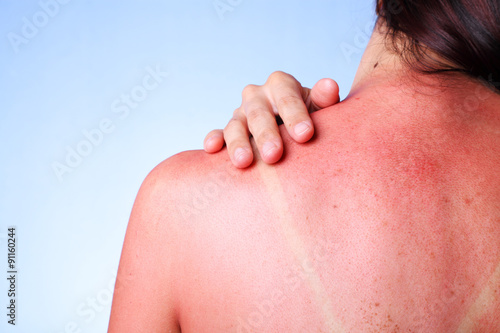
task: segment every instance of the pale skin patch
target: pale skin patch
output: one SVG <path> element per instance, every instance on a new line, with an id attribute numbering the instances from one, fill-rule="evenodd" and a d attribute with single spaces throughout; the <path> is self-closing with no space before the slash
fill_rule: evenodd
<path id="1" fill-rule="evenodd" d="M 279 218 L 280 225 L 285 241 L 294 257 L 297 263 L 310 262 L 310 257 L 307 252 L 306 247 L 296 227 L 293 223 L 293 217 L 291 216 L 285 194 L 275 167 L 266 164 L 258 157 L 256 157 L 256 166 L 270 199 L 270 203 Z M 310 267 L 306 280 L 308 285 L 311 290 L 324 319 L 325 326 L 328 332 L 339 333 L 345 332 L 345 330 L 334 314 L 333 308 L 325 287 L 322 282 L 317 272 L 314 268 Z M 254 145 L 254 151 L 256 151 L 254 142 L 251 143 Z"/>
<path id="2" fill-rule="evenodd" d="M 496 268 L 494 272 L 488 281 L 486 285 L 469 309 L 467 313 L 456 332 L 459 333 L 464 333 L 473 332 L 476 326 L 476 323 L 479 322 L 484 315 L 495 301 L 497 301 L 497 296 L 495 291 L 500 285 L 500 262 Z"/>

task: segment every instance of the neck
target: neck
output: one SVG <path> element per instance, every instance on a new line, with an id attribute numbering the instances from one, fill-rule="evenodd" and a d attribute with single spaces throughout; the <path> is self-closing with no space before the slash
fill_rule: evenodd
<path id="1" fill-rule="evenodd" d="M 392 90 L 394 93 L 390 99 L 397 101 L 397 95 L 406 100 L 410 97 L 421 100 L 428 100 L 434 103 L 452 102 L 456 105 L 458 99 L 471 96 L 470 91 L 474 92 L 474 98 L 479 99 L 483 102 L 493 100 L 499 101 L 500 95 L 493 92 L 478 81 L 459 73 L 451 74 L 423 74 L 411 69 L 402 61 L 401 56 L 392 49 L 390 43 L 387 39 L 387 29 L 383 21 L 379 20 L 376 25 L 370 40 L 363 55 L 348 97 L 368 93 L 372 90 L 383 89 Z M 446 64 L 446 61 L 428 50 L 425 56 L 432 62 Z"/>
<path id="2" fill-rule="evenodd" d="M 396 79 L 402 75 L 406 70 L 399 56 L 387 48 L 385 33 L 385 29 L 382 23 L 377 22 L 377 23 L 370 40 L 363 55 L 352 86 L 349 95 L 351 95 L 363 88 L 364 86 L 371 85 L 376 82 L 381 81 L 385 81 L 389 79 Z"/>
<path id="3" fill-rule="evenodd" d="M 484 119 L 488 125 L 500 127 L 500 114 L 498 110 L 500 106 L 500 96 L 478 81 L 460 74 L 423 74 L 409 68 L 394 51 L 387 47 L 385 28 L 379 21 L 374 31 L 360 63 L 351 90 L 347 99 L 354 100 L 368 100 L 379 113 L 385 110 L 398 117 L 412 115 L 417 118 L 433 119 L 447 117 L 468 119 Z M 439 59 L 436 55 L 428 53 L 431 59 Z M 432 118 L 423 117 L 426 115 Z"/>

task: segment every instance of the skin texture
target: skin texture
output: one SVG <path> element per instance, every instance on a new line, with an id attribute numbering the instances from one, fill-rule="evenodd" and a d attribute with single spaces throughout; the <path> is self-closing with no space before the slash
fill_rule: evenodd
<path id="1" fill-rule="evenodd" d="M 499 282 L 500 244 L 500 98 L 473 81 L 456 88 L 430 88 L 421 90 L 393 82 L 378 82 L 372 86 L 361 88 L 342 103 L 312 115 L 316 128 L 316 137 L 305 146 L 299 146 L 280 128 L 287 149 L 283 161 L 272 167 L 259 160 L 246 171 L 233 168 L 226 151 L 210 156 L 200 151 L 185 152 L 168 159 L 152 171 L 143 184 L 134 207 L 124 246 L 111 317 L 110 332 L 178 332 L 181 326 L 183 332 L 331 332 L 404 332 L 491 332 L 500 330 L 496 319 L 500 314 Z M 475 89 L 484 99 L 473 113 L 457 109 Z M 418 102 L 408 101 L 407 94 L 419 94 Z"/>
<path id="2" fill-rule="evenodd" d="M 280 127 L 285 149 L 284 159 L 273 166 L 266 165 L 257 155 L 253 165 L 244 171 L 234 168 L 225 150 L 211 156 L 200 151 L 184 152 L 168 159 L 155 168 L 144 181 L 135 203 L 127 231 L 114 295 L 109 332 L 191 332 L 500 332 L 500 195 L 500 97 L 476 81 L 461 77 L 426 77 L 404 72 L 390 55 L 383 53 L 375 35 L 362 63 L 350 95 L 344 102 L 310 115 L 315 124 L 315 138 L 300 146 Z"/>

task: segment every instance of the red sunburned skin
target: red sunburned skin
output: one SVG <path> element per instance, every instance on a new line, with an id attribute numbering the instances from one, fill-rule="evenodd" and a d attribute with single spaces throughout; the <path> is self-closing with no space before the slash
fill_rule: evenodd
<path id="1" fill-rule="evenodd" d="M 124 250 L 121 266 L 143 257 L 141 264 L 118 274 L 135 276 L 143 282 L 137 290 L 143 301 L 140 308 L 130 306 L 130 319 L 124 318 L 123 326 L 158 320 L 168 323 L 178 322 L 183 332 L 460 332 L 492 332 L 500 330 L 500 236 L 500 99 L 494 94 L 483 100 L 473 113 L 457 109 L 475 85 L 471 84 L 424 94 L 407 103 L 409 88 L 390 84 L 357 92 L 344 102 L 313 114 L 316 136 L 309 144 L 296 144 L 281 127 L 286 149 L 284 159 L 273 167 L 258 161 L 247 170 L 238 170 L 231 165 L 226 150 L 211 156 L 200 151 L 180 153 L 156 167 L 145 182 L 136 203 L 127 234 L 131 250 Z M 115 293 L 115 303 L 127 310 L 134 287 L 126 293 Z"/>

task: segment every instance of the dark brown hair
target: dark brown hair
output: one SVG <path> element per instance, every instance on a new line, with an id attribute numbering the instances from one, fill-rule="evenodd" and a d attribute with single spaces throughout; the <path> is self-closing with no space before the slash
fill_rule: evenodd
<path id="1" fill-rule="evenodd" d="M 472 77 L 488 81 L 500 92 L 500 26 L 500 0 L 382 0 L 377 2 L 377 13 L 380 19 L 384 20 L 388 29 L 387 35 L 395 51 L 401 55 L 404 61 L 414 69 L 428 73 L 460 72 Z M 429 55 L 429 50 L 438 55 L 440 59 Z"/>

